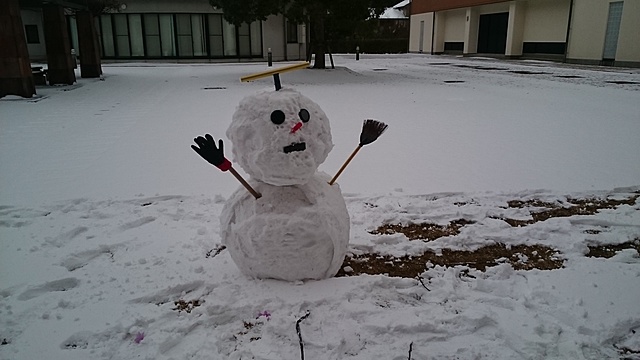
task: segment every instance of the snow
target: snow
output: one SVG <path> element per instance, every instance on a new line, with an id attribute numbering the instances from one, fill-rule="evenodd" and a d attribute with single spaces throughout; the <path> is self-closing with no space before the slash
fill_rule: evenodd
<path id="1" fill-rule="evenodd" d="M 331 186 L 328 183 L 331 178 L 325 174 L 317 174 L 306 183 L 289 186 L 274 186 L 257 180 L 251 184 L 262 196 L 256 200 L 245 188 L 240 188 L 229 198 L 220 216 L 221 237 L 235 263 L 244 274 L 256 278 L 273 278 L 291 281 L 311 279 L 322 279 L 332 277 L 337 273 L 343 263 L 349 240 L 349 214 L 339 186 L 335 184 Z"/>
<path id="2" fill-rule="evenodd" d="M 387 8 L 380 16 L 379 18 L 384 19 L 406 19 L 407 17 L 402 11 L 395 8 Z"/>
<path id="3" fill-rule="evenodd" d="M 506 205 L 513 200 L 566 204 L 569 198 L 631 198 L 640 190 L 640 119 L 638 115 L 640 72 L 636 69 L 586 67 L 540 62 L 416 55 L 336 56 L 337 70 L 306 70 L 282 74 L 283 85 L 295 88 L 321 106 L 331 122 L 334 147 L 319 170 L 333 175 L 356 146 L 363 119 L 374 118 L 390 124 L 386 134 L 361 150 L 338 181 L 351 219 L 349 254 L 416 255 L 428 250 L 474 250 L 494 243 L 547 245 L 561 252 L 565 267 L 554 270 L 515 270 L 508 262 L 479 271 L 465 266 L 430 266 L 419 279 L 364 275 L 292 283 L 275 280 L 254 280 L 243 275 L 222 245 L 219 217 L 238 184 L 233 177 L 207 164 L 188 147 L 195 136 L 208 132 L 221 136 L 241 99 L 271 85 L 270 78 L 243 85 L 239 77 L 266 69 L 264 64 L 106 64 L 104 81 L 82 78 L 75 86 L 40 88 L 36 99 L 0 99 L 0 340 L 0 359 L 300 359 L 300 337 L 307 359 L 596 359 L 637 358 L 640 350 L 640 258 L 634 250 L 622 250 L 610 259 L 585 257 L 588 245 L 624 243 L 640 238 L 640 202 L 622 205 L 593 214 L 554 218 L 515 228 L 499 218 L 530 219 L 529 210 Z M 382 224 L 427 222 L 445 225 L 458 218 L 470 221 L 458 234 L 427 242 L 409 239 L 402 234 L 378 235 L 369 233 Z"/>

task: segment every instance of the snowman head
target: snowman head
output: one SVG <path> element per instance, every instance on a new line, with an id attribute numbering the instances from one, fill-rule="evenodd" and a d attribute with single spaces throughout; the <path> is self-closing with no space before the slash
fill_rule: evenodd
<path id="1" fill-rule="evenodd" d="M 234 160 L 253 178 L 277 186 L 304 184 L 314 175 L 320 165 L 326 158 L 333 146 L 328 118 L 317 104 L 293 89 L 284 88 L 278 91 L 266 91 L 244 98 L 238 106 L 226 134 L 232 143 Z"/>

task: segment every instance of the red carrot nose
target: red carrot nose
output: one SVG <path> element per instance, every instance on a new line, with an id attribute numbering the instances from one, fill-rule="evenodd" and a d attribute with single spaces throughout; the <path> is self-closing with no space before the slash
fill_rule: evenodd
<path id="1" fill-rule="evenodd" d="M 293 134 L 299 130 L 302 126 L 302 122 L 299 122 L 297 123 L 293 126 L 291 130 L 291 134 Z"/>

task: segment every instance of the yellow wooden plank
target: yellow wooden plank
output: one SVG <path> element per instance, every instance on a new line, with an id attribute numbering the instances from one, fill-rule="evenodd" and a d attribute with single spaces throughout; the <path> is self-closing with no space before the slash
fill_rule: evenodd
<path id="1" fill-rule="evenodd" d="M 241 82 L 253 81 L 261 78 L 270 76 L 276 74 L 308 68 L 311 64 L 308 62 L 302 62 L 304 63 L 295 64 L 282 67 L 274 69 L 241 77 Z"/>

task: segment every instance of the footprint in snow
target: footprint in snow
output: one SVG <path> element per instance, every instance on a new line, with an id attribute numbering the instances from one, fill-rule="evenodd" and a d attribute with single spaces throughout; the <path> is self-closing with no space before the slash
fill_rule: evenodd
<path id="1" fill-rule="evenodd" d="M 130 230 L 144 225 L 152 222 L 156 220 L 156 217 L 151 216 L 147 216 L 124 224 L 120 226 L 120 230 L 123 231 Z"/>
<path id="2" fill-rule="evenodd" d="M 50 292 L 54 292 L 67 291 L 76 287 L 80 284 L 79 280 L 76 278 L 66 278 L 49 282 L 48 282 L 38 286 L 32 287 L 24 292 L 18 296 L 18 300 L 29 300 Z"/>

